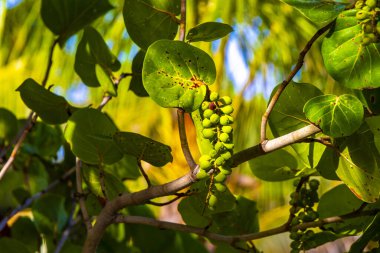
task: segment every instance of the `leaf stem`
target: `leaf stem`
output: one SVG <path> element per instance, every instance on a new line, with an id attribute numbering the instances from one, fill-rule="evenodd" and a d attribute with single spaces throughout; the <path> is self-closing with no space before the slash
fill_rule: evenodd
<path id="1" fill-rule="evenodd" d="M 84 197 L 84 193 L 82 187 L 81 167 L 81 162 L 78 157 L 76 160 L 76 188 L 78 196 L 78 200 L 82 215 L 84 221 L 86 226 L 87 230 L 88 231 L 92 229 L 91 221 L 87 210 Z"/>
<path id="2" fill-rule="evenodd" d="M 193 170 L 195 169 L 197 165 L 193 158 L 187 140 L 185 124 L 184 115 L 185 112 L 181 109 L 177 109 L 178 123 L 179 133 L 182 150 L 188 165 L 189 165 L 190 169 Z"/>
<path id="3" fill-rule="evenodd" d="M 266 111 L 262 117 L 261 125 L 260 136 L 261 143 L 263 143 L 267 140 L 266 135 L 266 128 L 268 119 L 272 111 L 280 96 L 287 86 L 302 67 L 304 62 L 304 59 L 306 55 L 311 48 L 315 41 L 322 35 L 332 27 L 335 25 L 335 19 L 333 21 L 318 30 L 308 42 L 304 48 L 300 53 L 297 63 L 288 76 L 281 84 L 278 88 L 276 92 L 270 101 L 266 110 Z"/>

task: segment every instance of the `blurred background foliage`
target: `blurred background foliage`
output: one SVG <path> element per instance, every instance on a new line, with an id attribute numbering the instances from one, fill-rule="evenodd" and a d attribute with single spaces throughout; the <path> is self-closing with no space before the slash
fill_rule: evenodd
<path id="1" fill-rule="evenodd" d="M 211 88 L 234 97 L 235 134 L 236 152 L 259 142 L 259 128 L 261 117 L 273 87 L 284 79 L 296 62 L 299 53 L 318 29 L 295 10 L 277 0 L 239 0 L 235 1 L 215 0 L 188 0 L 187 26 L 190 28 L 202 22 L 215 21 L 227 23 L 233 26 L 234 30 L 228 37 L 212 43 L 200 42 L 194 44 L 210 54 L 216 63 L 217 71 L 217 80 Z M 29 111 L 15 90 L 24 80 L 30 77 L 41 83 L 46 68 L 49 51 L 55 36 L 44 26 L 39 13 L 41 1 L 29 0 L 0 0 L 0 106 L 9 109 L 20 118 L 26 117 Z M 137 97 L 129 88 L 129 76 L 120 83 L 118 97 L 110 101 L 105 110 L 112 118 L 120 130 L 136 132 L 150 137 L 171 146 L 173 150 L 174 162 L 162 168 L 148 168 L 148 164 L 144 165 L 155 183 L 165 182 L 183 175 L 188 169 L 183 157 L 177 134 L 176 114 L 174 110 L 161 108 L 148 98 Z M 288 195 L 292 191 L 291 182 L 270 183 L 257 180 L 250 171 L 246 163 L 235 170 L 229 181 L 229 185 L 233 192 L 257 201 L 260 212 L 260 228 L 264 229 L 272 227 L 286 220 L 288 212 Z M 99 105 L 103 95 L 101 89 L 89 88 L 83 84 L 74 71 L 74 61 L 76 48 L 81 36 L 81 32 L 69 39 L 65 46 L 56 50 L 53 59 L 53 66 L 48 85 L 53 85 L 52 91 L 65 97 L 75 106 Z M 104 37 L 112 52 L 117 55 L 122 64 L 121 72 L 131 72 L 131 62 L 139 49 L 130 39 L 126 31 L 122 15 L 123 0 L 111 0 L 114 9 L 92 24 Z M 326 74 L 321 57 L 319 39 L 306 57 L 303 69 L 296 77 L 295 81 L 309 82 L 326 92 L 339 92 L 334 89 L 334 81 Z M 258 246 L 266 252 L 282 252 L 288 247 L 287 235 L 279 235 L 275 245 L 260 241 Z M 195 139 L 195 132 L 188 117 L 187 121 L 188 137 L 195 158 L 199 157 Z M 143 188 L 145 185 L 142 179 L 128 184 L 132 189 Z M 167 207 L 159 216 L 174 220 L 178 219 L 169 216 L 170 211 Z M 322 190 L 326 187 L 322 181 Z"/>

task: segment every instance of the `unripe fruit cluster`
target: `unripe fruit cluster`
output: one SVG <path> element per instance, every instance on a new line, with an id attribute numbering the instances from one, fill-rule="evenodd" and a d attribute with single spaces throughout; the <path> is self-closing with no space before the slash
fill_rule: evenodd
<path id="1" fill-rule="evenodd" d="M 219 97 L 218 92 L 210 92 L 209 101 L 204 101 L 200 109 L 202 117 L 202 124 L 203 128 L 202 133 L 203 138 L 207 139 L 213 144 L 213 149 L 207 154 L 202 155 L 199 160 L 200 170 L 197 175 L 198 179 L 203 179 L 212 174 L 212 186 L 207 199 L 207 206 L 212 210 L 215 206 L 218 200 L 215 194 L 215 191 L 222 192 L 226 191 L 225 181 L 227 177 L 231 172 L 231 160 L 233 153 L 234 144 L 233 143 L 233 127 L 232 129 L 233 118 L 231 115 L 233 111 L 232 100 L 229 96 Z"/>
<path id="2" fill-rule="evenodd" d="M 376 0 L 368 0 L 364 1 L 360 0 L 356 2 L 355 7 L 358 10 L 356 14 L 356 18 L 362 27 L 362 40 L 361 42 L 364 47 L 372 43 L 380 43 L 380 21 L 379 23 L 380 15 L 380 1 Z"/>
<path id="3" fill-rule="evenodd" d="M 290 224 L 292 228 L 291 227 L 290 239 L 293 240 L 290 245 L 292 249 L 290 253 L 297 253 L 306 248 L 307 244 L 312 243 L 309 239 L 315 234 L 312 230 L 307 230 L 301 231 L 294 227 L 305 222 L 311 222 L 316 220 L 319 218 L 319 214 L 313 209 L 314 204 L 319 201 L 318 193 L 317 192 L 319 185 L 319 180 L 313 179 L 305 183 L 304 183 L 298 192 L 294 192 L 290 194 L 291 199 L 289 203 L 292 205 L 290 212 L 295 216 Z M 299 184 L 299 179 L 293 182 L 295 187 Z"/>

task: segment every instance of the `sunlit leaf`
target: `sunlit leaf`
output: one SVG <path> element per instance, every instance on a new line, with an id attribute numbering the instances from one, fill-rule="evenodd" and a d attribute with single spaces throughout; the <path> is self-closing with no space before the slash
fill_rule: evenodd
<path id="1" fill-rule="evenodd" d="M 376 237 L 378 237 L 380 234 L 379 228 L 380 224 L 380 214 L 378 213 L 377 213 L 370 224 L 369 225 L 365 230 L 362 235 L 358 240 L 354 242 L 350 248 L 350 249 L 349 253 L 364 252 L 364 250 L 369 242 Z"/>
<path id="2" fill-rule="evenodd" d="M 340 96 L 330 95 L 323 95 L 311 99 L 305 104 L 304 109 L 307 118 L 312 122 L 320 127 L 324 134 L 334 137 L 339 137 L 348 136 L 354 133 L 361 125 L 363 120 L 364 112 L 363 106 L 359 99 L 352 95 L 346 94 Z"/>
<path id="3" fill-rule="evenodd" d="M 83 36 L 77 48 L 74 67 L 76 72 L 87 86 L 94 87 L 102 86 L 105 92 L 107 92 L 111 95 L 116 95 L 116 91 L 112 84 L 112 81 L 110 76 L 112 72 L 120 69 L 121 65 L 117 58 L 112 53 L 108 47 L 100 33 L 92 27 L 86 27 L 84 30 Z"/>
<path id="4" fill-rule="evenodd" d="M 210 56 L 203 51 L 186 43 L 180 41 L 160 40 L 150 46 L 145 57 L 143 68 L 143 80 L 144 86 L 151 98 L 162 107 L 181 108 L 188 112 L 196 110 L 202 103 L 206 94 L 207 86 L 213 84 L 216 74 L 215 64 Z"/>
<path id="5" fill-rule="evenodd" d="M 47 27 L 55 34 L 59 36 L 59 42 L 62 47 L 68 38 L 107 12 L 113 8 L 107 0 L 83 0 L 79 1 L 75 0 L 42 0 L 41 9 L 41 17 Z"/>
<path id="6" fill-rule="evenodd" d="M 64 134 L 65 138 L 69 143 L 74 154 L 82 160 L 90 164 L 97 164 L 101 163 L 110 164 L 114 163 L 120 160 L 123 156 L 118 147 L 114 142 L 112 138 L 113 134 L 118 130 L 109 117 L 97 110 L 88 108 L 89 109 L 82 109 L 75 112 L 68 122 Z"/>
<path id="7" fill-rule="evenodd" d="M 125 0 L 124 4 L 123 13 L 125 23 L 128 33 L 133 41 L 141 48 L 145 50 L 153 43 L 158 40 L 165 39 L 174 39 L 177 33 L 179 23 L 176 16 L 180 14 L 180 0 L 163 1 L 159 0 Z"/>
<path id="8" fill-rule="evenodd" d="M 380 87 L 380 72 L 376 70 L 380 69 L 380 43 L 371 43 L 366 46 L 362 45 L 362 40 L 363 34 L 362 29 L 362 25 L 357 21 L 356 17 L 357 9 L 345 11 L 339 15 L 334 26 L 330 32 L 324 39 L 322 45 L 322 54 L 327 71 L 332 77 L 347 87 L 355 89 L 368 88 L 375 88 Z"/>
<path id="9" fill-rule="evenodd" d="M 227 35 L 233 31 L 233 29 L 230 25 L 222 23 L 214 22 L 207 22 L 197 25 L 197 26 L 190 29 L 186 37 L 186 41 L 187 40 L 190 42 L 205 41 L 210 42 L 208 41 L 213 41 L 221 38 Z"/>
<path id="10" fill-rule="evenodd" d="M 374 136 L 374 139 L 375 145 L 380 154 L 380 116 L 375 116 L 377 117 L 370 117 L 365 120 L 372 132 Z"/>
<path id="11" fill-rule="evenodd" d="M 20 95 L 24 103 L 32 110 L 36 112 L 41 119 L 45 122 L 49 124 L 61 124 L 66 122 L 70 116 L 76 109 L 69 104 L 66 99 L 51 92 L 47 90 L 32 79 L 29 78 L 22 83 L 16 90 L 20 92 Z"/>
<path id="12" fill-rule="evenodd" d="M 349 4 L 336 1 L 328 0 L 280 0 L 294 7 L 298 10 L 309 19 L 313 22 L 317 24 L 323 25 L 337 17 L 346 7 Z"/>
<path id="13" fill-rule="evenodd" d="M 128 132 L 117 132 L 113 137 L 115 141 L 124 154 L 131 155 L 135 157 L 140 160 L 146 161 L 154 166 L 161 167 L 168 163 L 173 161 L 173 159 L 170 146 L 161 143 L 153 140 L 149 138 L 136 133 Z"/>

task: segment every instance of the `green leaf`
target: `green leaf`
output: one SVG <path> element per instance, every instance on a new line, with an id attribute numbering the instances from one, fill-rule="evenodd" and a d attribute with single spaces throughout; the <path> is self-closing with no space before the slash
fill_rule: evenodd
<path id="1" fill-rule="evenodd" d="M 216 73 L 215 65 L 211 57 L 203 51 L 186 43 L 179 41 L 160 40 L 151 45 L 148 50 L 144 61 L 143 70 L 143 82 L 146 90 L 152 99 L 162 107 L 181 108 L 188 112 L 191 112 L 199 108 L 206 95 L 207 85 L 211 85 L 215 81 Z"/>
<path id="2" fill-rule="evenodd" d="M 90 87 L 97 87 L 102 86 L 105 92 L 115 96 L 116 92 L 113 86 L 111 78 L 112 72 L 120 69 L 121 65 L 116 56 L 114 56 L 108 47 L 100 33 L 95 29 L 91 27 L 86 27 L 84 30 L 83 36 L 78 46 L 75 58 L 75 63 L 74 67 L 76 72 L 80 77 L 82 79 L 83 83 Z M 102 73 L 100 69 L 103 69 Z"/>
<path id="3" fill-rule="evenodd" d="M 24 184 L 24 177 L 22 173 L 22 172 L 17 171 L 13 170 L 11 170 L 6 173 L 1 181 L 0 186 L 0 192 L 6 193 L 8 194 L 0 194 L 0 212 L 4 214 L 5 213 L 14 208 L 18 206 L 19 204 L 17 200 L 12 193 L 13 191 L 17 189 Z"/>
<path id="4" fill-rule="evenodd" d="M 125 180 L 127 179 L 134 180 L 140 177 L 141 175 L 139 167 L 138 168 L 137 158 L 131 155 L 124 155 L 122 159 L 116 163 L 110 165 L 106 165 L 104 169 L 104 170 L 120 179 Z"/>
<path id="5" fill-rule="evenodd" d="M 17 219 L 17 220 L 11 227 L 11 234 L 12 238 L 23 242 L 28 249 L 32 252 L 38 252 L 39 248 L 39 240 L 41 239 L 38 232 L 35 227 L 33 222 L 28 218 L 24 217 L 21 217 Z"/>
<path id="6" fill-rule="evenodd" d="M 103 179 L 105 187 L 105 194 L 108 196 L 104 196 L 101 187 L 101 181 L 100 170 L 98 167 L 86 165 L 84 163 L 82 172 L 85 181 L 92 193 L 99 197 L 107 198 L 108 199 L 112 199 L 118 196 L 122 193 L 127 192 L 125 187 L 120 179 L 113 175 L 103 170 Z"/>
<path id="7" fill-rule="evenodd" d="M 214 210 L 210 210 L 207 206 L 206 202 L 208 191 L 209 184 L 209 180 L 202 180 L 192 185 L 191 191 L 197 192 L 192 195 L 186 198 L 182 199 L 178 206 L 178 210 L 186 224 L 189 225 L 199 227 L 205 227 L 211 224 L 212 218 L 214 214 L 227 212 L 233 210 L 235 207 L 236 202 L 235 198 L 232 194 L 228 189 L 223 193 L 216 191 L 215 194 L 218 200 Z"/>
<path id="8" fill-rule="evenodd" d="M 46 124 L 42 122 L 36 122 L 32 130 L 27 136 L 21 149 L 26 153 L 32 155 L 37 155 L 47 159 L 50 159 L 56 157 L 58 150 L 62 146 L 64 142 L 61 128 L 58 126 L 51 126 Z M 26 120 L 19 120 L 19 128 L 25 125 Z"/>
<path id="9" fill-rule="evenodd" d="M 99 163 L 111 164 L 120 160 L 123 156 L 118 147 L 112 139 L 112 136 L 117 132 L 117 128 L 108 116 L 95 109 L 88 108 L 79 110 L 72 115 L 69 120 L 65 129 L 64 136 L 67 141 L 71 146 L 72 152 L 83 161 L 90 164 L 101 164 Z"/>
<path id="10" fill-rule="evenodd" d="M 327 0 L 280 0 L 283 2 L 288 4 L 292 6 L 301 12 L 305 16 L 313 22 L 317 24 L 322 25 L 326 24 L 331 21 L 339 15 L 346 7 L 349 4 L 335 1 Z"/>
<path id="11" fill-rule="evenodd" d="M 2 251 L 2 252 L 11 253 L 32 253 L 26 246 L 25 244 L 20 241 L 10 238 L 9 238 L 3 237 L 5 238 L 0 238 L 0 247 Z"/>
<path id="12" fill-rule="evenodd" d="M 268 121 L 270 128 L 274 136 L 277 137 L 290 133 L 308 125 L 310 125 L 303 112 L 303 108 L 306 102 L 310 99 L 319 96 L 323 94 L 318 88 L 311 84 L 303 83 L 290 82 L 275 105 Z M 298 156 L 297 157 L 299 161 L 299 167 L 304 166 L 307 168 L 315 168 L 325 148 L 323 145 L 312 143 L 298 143 L 290 146 L 294 149 Z M 271 96 L 272 98 L 279 86 L 277 86 L 273 91 Z"/>
<path id="13" fill-rule="evenodd" d="M 349 253 L 364 252 L 364 250 L 367 245 L 372 239 L 380 234 L 379 230 L 380 222 L 380 215 L 378 212 L 369 225 L 365 230 L 361 237 L 356 241 L 352 245 L 350 249 Z"/>
<path id="14" fill-rule="evenodd" d="M 137 96 L 142 97 L 148 97 L 149 95 L 143 86 L 142 75 L 143 64 L 145 56 L 145 52 L 141 50 L 140 50 L 133 59 L 132 64 L 132 77 L 130 83 L 129 90 L 133 91 Z"/>
<path id="15" fill-rule="evenodd" d="M 370 117 L 365 119 L 366 122 L 374 135 L 374 142 L 376 147 L 380 154 L 380 116 L 375 116 L 377 117 Z"/>
<path id="16" fill-rule="evenodd" d="M 68 38 L 82 29 L 113 8 L 107 0 L 83 0 L 79 1 L 75 0 L 42 0 L 41 11 L 41 17 L 46 26 L 55 34 L 59 36 L 58 40 L 61 47 L 62 47 Z"/>
<path id="17" fill-rule="evenodd" d="M 320 127 L 324 134 L 334 137 L 339 137 L 348 136 L 354 133 L 362 125 L 364 113 L 363 105 L 358 98 L 352 95 L 345 94 L 340 96 L 330 95 L 322 95 L 309 100 L 304 107 L 304 111 L 308 119 Z"/>
<path id="18" fill-rule="evenodd" d="M 380 154 L 375 145 L 374 140 L 374 136 L 368 127 L 366 123 L 364 123 L 357 133 L 351 136 L 336 141 L 341 150 L 340 159 L 340 165 L 336 172 L 339 177 L 360 200 L 371 203 L 378 200 L 380 191 Z"/>
<path id="19" fill-rule="evenodd" d="M 65 123 L 76 108 L 72 107 L 66 100 L 64 97 L 56 95 L 53 93 L 47 90 L 36 82 L 33 79 L 29 78 L 22 83 L 17 89 L 20 93 L 20 95 L 24 103 L 32 110 L 36 112 L 41 119 L 45 122 L 49 124 L 60 124 Z"/>
<path id="20" fill-rule="evenodd" d="M 253 233 L 259 232 L 259 228 L 258 211 L 256 202 L 243 197 L 238 197 L 236 201 L 236 205 L 234 209 L 228 212 L 221 213 L 217 213 L 213 215 L 213 222 L 216 225 L 211 228 L 212 231 L 226 235 L 233 235 Z"/>
<path id="21" fill-rule="evenodd" d="M 372 43 L 366 46 L 362 46 L 362 25 L 357 21 L 356 16 L 357 10 L 348 10 L 341 13 L 338 17 L 335 25 L 330 32 L 324 39 L 322 45 L 322 54 L 327 71 L 336 80 L 344 85 L 348 88 L 358 89 L 365 88 L 375 88 L 380 87 L 380 72 L 376 70 L 380 69 L 380 43 Z"/>
<path id="22" fill-rule="evenodd" d="M 0 145 L 1 147 L 3 143 L 4 144 L 6 145 L 10 143 L 17 134 L 18 127 L 17 123 L 17 119 L 15 115 L 11 112 L 8 110 L 4 108 L 0 108 Z"/>
<path id="23" fill-rule="evenodd" d="M 233 31 L 233 29 L 230 25 L 222 23 L 214 22 L 208 22 L 197 25 L 197 26 L 190 29 L 185 39 L 191 42 L 204 41 L 208 42 L 216 40 L 222 38 L 227 35 Z"/>
<path id="24" fill-rule="evenodd" d="M 327 192 L 321 196 L 318 206 L 317 210 L 321 219 L 330 217 L 343 215 L 354 211 L 358 209 L 363 203 L 362 201 L 355 197 L 345 185 L 342 184 L 335 187 Z M 348 219 L 343 221 L 339 223 L 328 225 L 328 227 L 332 227 L 336 232 L 345 232 L 353 230 L 357 232 L 362 229 L 362 225 L 365 223 L 365 219 L 361 217 L 354 219 Z"/>
<path id="25" fill-rule="evenodd" d="M 340 238 L 338 235 L 332 232 L 327 231 L 323 231 L 323 232 L 316 233 L 309 237 L 303 242 L 303 246 L 302 246 L 304 250 L 307 250 L 315 248 L 328 242 L 334 241 Z"/>
<path id="26" fill-rule="evenodd" d="M 66 223 L 68 216 L 64 206 L 65 198 L 59 195 L 52 194 L 48 193 L 35 201 L 32 207 L 32 211 L 36 227 L 39 232 L 49 235 L 61 233 Z"/>
<path id="27" fill-rule="evenodd" d="M 268 181 L 282 181 L 290 179 L 296 177 L 299 172 L 298 167 L 298 163 L 295 157 L 290 154 L 290 153 L 286 151 L 281 149 L 270 153 L 263 156 L 258 157 L 249 161 L 249 164 L 253 174 L 257 177 L 263 180 Z"/>
<path id="28" fill-rule="evenodd" d="M 126 132 L 117 132 L 113 137 L 115 141 L 120 148 L 124 154 L 131 155 L 135 157 L 140 160 L 146 161 L 154 166 L 161 167 L 168 163 L 173 161 L 173 159 L 170 146 L 161 143 L 153 140 L 149 138 L 136 133 Z"/>
<path id="29" fill-rule="evenodd" d="M 376 88 L 378 89 L 363 89 L 362 92 L 369 110 L 373 113 L 378 115 L 379 113 L 380 115 L 380 88 Z"/>
<path id="30" fill-rule="evenodd" d="M 336 173 L 336 171 L 339 165 L 339 155 L 334 149 L 328 148 L 323 152 L 323 153 L 321 158 L 316 168 L 320 175 L 325 178 L 331 180 L 340 180 Z"/>
<path id="31" fill-rule="evenodd" d="M 161 0 L 125 0 L 124 4 L 123 13 L 124 20 L 128 33 L 133 41 L 141 48 L 145 50 L 153 43 L 158 40 L 165 39 L 174 39 L 177 33 L 179 23 L 176 16 L 180 14 L 180 0 L 163 1 Z"/>

